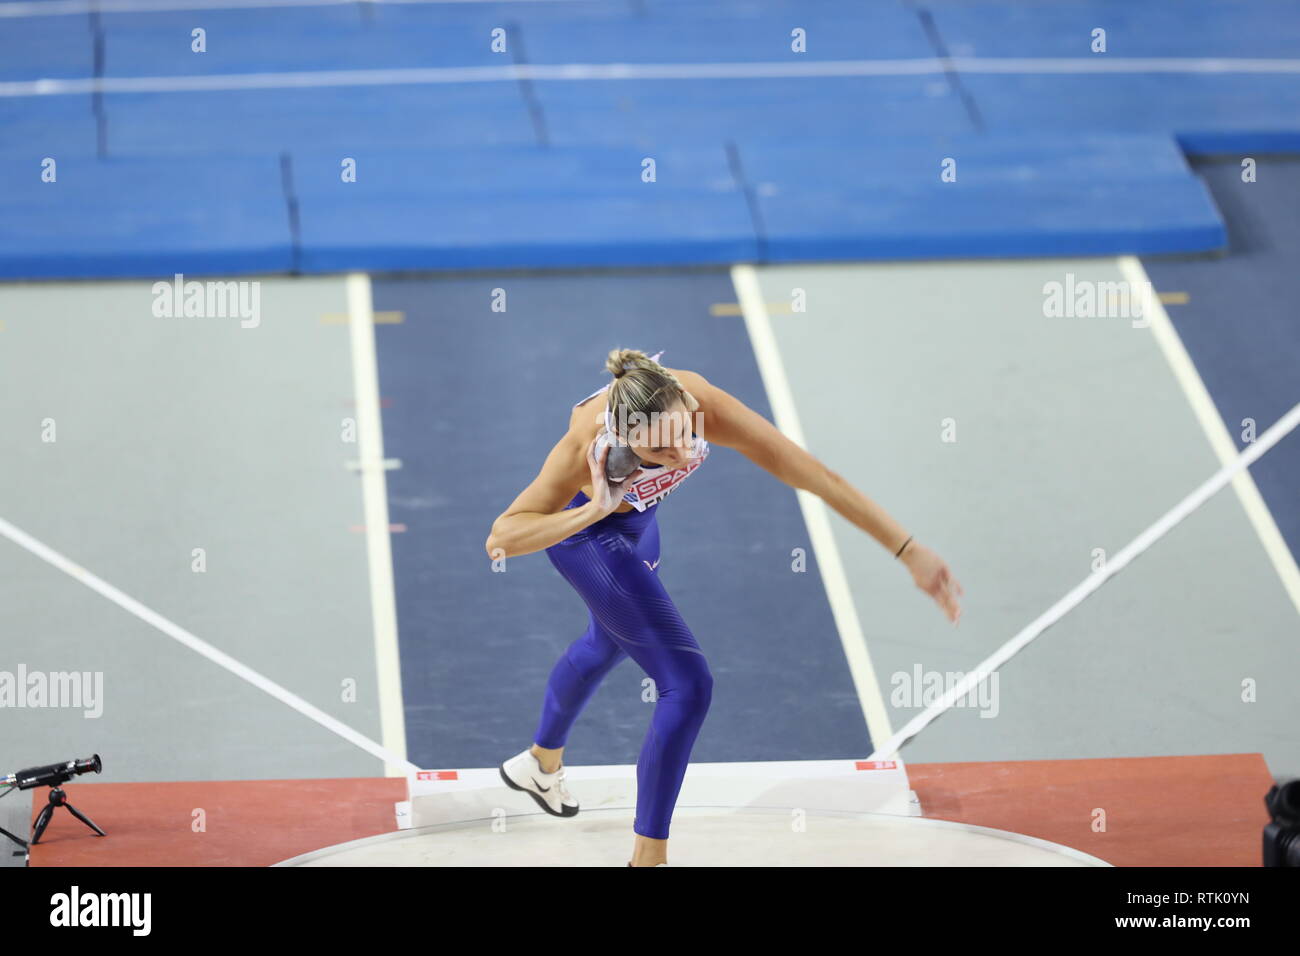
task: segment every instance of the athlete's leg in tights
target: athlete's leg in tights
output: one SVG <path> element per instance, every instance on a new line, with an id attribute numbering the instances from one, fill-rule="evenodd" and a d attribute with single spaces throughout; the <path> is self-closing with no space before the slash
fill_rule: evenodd
<path id="1" fill-rule="evenodd" d="M 657 523 L 652 516 L 634 532 L 620 531 L 616 522 L 600 522 L 580 534 L 547 549 L 552 562 L 585 601 L 591 614 L 587 632 L 571 645 L 553 668 L 535 741 L 540 748 L 563 748 L 572 724 L 603 677 L 625 656 L 631 657 L 654 682 L 658 698 L 637 763 L 638 788 L 635 833 L 654 839 L 667 839 L 672 813 L 694 744 L 710 705 L 713 679 L 703 653 L 658 578 L 659 538 Z"/>

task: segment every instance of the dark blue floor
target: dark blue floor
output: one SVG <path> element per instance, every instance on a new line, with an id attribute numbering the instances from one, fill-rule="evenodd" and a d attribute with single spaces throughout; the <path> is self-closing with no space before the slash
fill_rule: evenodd
<path id="1" fill-rule="evenodd" d="M 1300 313 L 1297 309 L 1296 272 L 1300 256 L 1300 158 L 1259 157 L 1256 183 L 1242 182 L 1241 158 L 1195 162 L 1195 169 L 1207 182 L 1229 228 L 1229 253 L 1224 259 L 1144 260 L 1144 267 L 1159 292 L 1189 292 L 1188 304 L 1167 306 L 1169 315 L 1239 449 L 1244 449 L 1242 419 L 1254 419 L 1258 434 L 1300 401 Z M 1293 555 L 1300 556 L 1300 434 L 1293 432 L 1251 468 L 1251 473 Z"/>
<path id="2" fill-rule="evenodd" d="M 571 406 L 605 383 L 604 356 L 615 346 L 665 351 L 664 364 L 698 371 L 771 419 L 742 319 L 710 316 L 709 305 L 736 300 L 726 272 L 672 274 L 375 280 L 375 309 L 405 311 L 406 322 L 376 329 L 386 453 L 404 463 L 388 477 L 390 519 L 410 529 L 392 537 L 409 758 L 426 767 L 491 767 L 532 743 L 547 677 L 559 654 L 586 629 L 586 609 L 542 553 L 508 560 L 505 573 L 493 573 L 483 547 L 492 521 L 535 476 L 548 450 L 566 429 Z M 706 653 L 715 681 L 712 708 L 692 754 L 695 761 L 861 758 L 872 748 L 815 562 L 803 573 L 791 572 L 792 549 L 811 550 L 794 492 L 731 450 L 716 447 L 702 470 L 661 505 L 662 579 Z M 642 700 L 644 673 L 629 659 L 612 671 L 571 734 L 567 753 L 575 764 L 635 763 L 654 706 Z M 494 288 L 506 290 L 508 312 L 489 309 Z"/>

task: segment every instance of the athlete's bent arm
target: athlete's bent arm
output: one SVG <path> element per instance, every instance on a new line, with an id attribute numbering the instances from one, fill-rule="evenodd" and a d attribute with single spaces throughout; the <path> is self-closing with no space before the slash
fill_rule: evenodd
<path id="1" fill-rule="evenodd" d="M 899 560 L 906 564 L 917 586 L 932 597 L 953 623 L 961 616 L 957 597 L 964 592 L 943 560 L 935 553 L 909 536 L 908 532 L 879 505 L 779 431 L 773 424 L 735 398 L 695 373 L 683 371 L 676 373 L 686 388 L 698 401 L 709 431 L 704 437 L 711 442 L 738 451 L 791 487 L 816 494 L 846 519 L 872 536 L 893 556 L 907 543 Z"/>
<path id="2" fill-rule="evenodd" d="M 569 432 L 553 447 L 537 477 L 494 522 L 484 548 L 493 560 L 541 551 L 600 520 L 617 508 L 627 487 L 641 472 L 636 472 L 617 485 L 604 480 L 604 467 L 610 446 L 604 448 L 598 459 L 594 452 L 595 441 L 588 442 L 578 426 L 576 416 Z M 581 506 L 570 509 L 565 508 L 576 492 L 590 481 L 593 490 L 593 498 Z"/>

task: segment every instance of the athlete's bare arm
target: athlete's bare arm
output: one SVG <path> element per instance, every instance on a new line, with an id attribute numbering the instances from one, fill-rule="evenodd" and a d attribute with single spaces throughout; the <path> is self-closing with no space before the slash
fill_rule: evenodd
<path id="1" fill-rule="evenodd" d="M 671 370 L 686 390 L 698 400 L 703 419 L 703 437 L 711 443 L 735 449 L 791 487 L 816 494 L 841 515 L 876 539 L 892 556 L 909 538 L 908 532 L 879 505 L 779 431 L 771 422 L 698 374 L 687 370 Z M 931 596 L 954 623 L 961 613 L 957 598 L 963 590 L 941 558 L 928 548 L 913 539 L 900 559 L 907 565 L 917 586 Z"/>

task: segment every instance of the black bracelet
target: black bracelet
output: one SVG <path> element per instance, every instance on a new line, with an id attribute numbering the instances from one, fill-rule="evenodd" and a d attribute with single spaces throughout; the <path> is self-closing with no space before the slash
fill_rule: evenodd
<path id="1" fill-rule="evenodd" d="M 909 536 L 909 537 L 900 547 L 896 553 L 895 556 L 896 559 L 901 556 L 902 552 L 913 539 L 913 536 Z"/>

